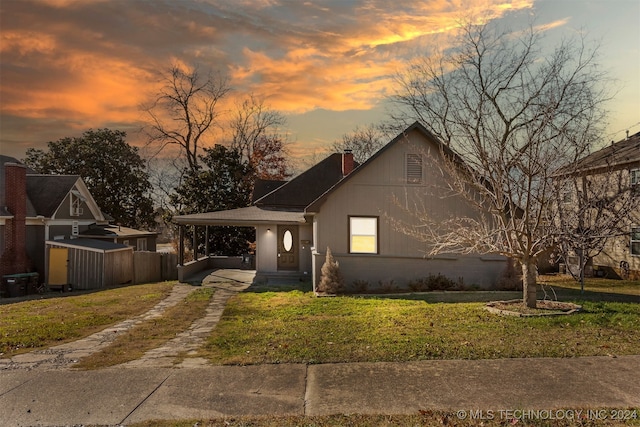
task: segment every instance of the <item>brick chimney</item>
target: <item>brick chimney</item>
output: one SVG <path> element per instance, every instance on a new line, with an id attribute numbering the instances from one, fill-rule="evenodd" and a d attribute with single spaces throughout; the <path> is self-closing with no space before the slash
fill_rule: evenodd
<path id="1" fill-rule="evenodd" d="M 5 191 L 5 201 L 7 209 L 14 217 L 6 220 L 4 234 L 4 251 L 0 257 L 0 275 L 22 273 L 30 271 L 31 264 L 26 251 L 26 212 L 27 208 L 26 187 L 26 166 L 14 163 L 5 163 L 5 175 L 4 179 Z"/>
<path id="2" fill-rule="evenodd" d="M 345 149 L 342 155 L 342 168 L 343 176 L 346 176 L 350 174 L 354 169 L 355 164 L 354 163 L 354 157 L 351 149 Z"/>

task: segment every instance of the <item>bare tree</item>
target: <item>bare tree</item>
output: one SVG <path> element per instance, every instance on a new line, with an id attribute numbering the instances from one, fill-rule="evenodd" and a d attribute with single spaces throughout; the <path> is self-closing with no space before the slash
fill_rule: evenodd
<path id="1" fill-rule="evenodd" d="M 199 151 L 216 122 L 219 115 L 218 103 L 230 90 L 227 79 L 212 73 L 203 74 L 196 68 L 192 71 L 186 71 L 175 64 L 162 77 L 163 86 L 152 103 L 142 107 L 149 117 L 150 122 L 146 129 L 150 145 L 157 146 L 157 154 L 168 146 L 174 145 L 180 149 L 180 157 L 186 159 L 187 167 L 192 171 L 197 169 L 199 158 Z"/>
<path id="2" fill-rule="evenodd" d="M 409 68 L 398 76 L 399 89 L 395 100 L 408 116 L 421 122 L 448 147 L 455 150 L 459 157 L 443 150 L 450 193 L 463 198 L 474 208 L 474 214 L 438 219 L 429 208 L 421 209 L 418 203 L 412 211 L 421 226 L 413 227 L 412 234 L 431 244 L 430 253 L 487 253 L 500 254 L 517 260 L 522 267 L 524 304 L 536 307 L 536 261 L 556 235 L 546 224 L 548 206 L 554 196 L 554 173 L 570 161 L 583 155 L 598 138 L 604 113 L 602 106 L 608 97 L 603 85 L 606 76 L 598 69 L 596 50 L 587 48 L 584 38 L 565 40 L 552 50 L 546 47 L 541 33 L 532 26 L 521 32 L 503 31 L 489 21 L 482 25 L 467 24 L 462 26 L 456 46 L 442 53 L 434 52 L 413 62 Z"/>
<path id="3" fill-rule="evenodd" d="M 351 132 L 343 135 L 341 139 L 333 143 L 330 148 L 332 152 L 342 152 L 346 150 L 351 150 L 354 155 L 354 160 L 361 164 L 374 154 L 388 142 L 387 135 L 384 131 L 381 126 L 373 124 L 363 127 L 357 127 Z"/>
<path id="4" fill-rule="evenodd" d="M 231 148 L 241 153 L 246 160 L 251 159 L 254 150 L 260 143 L 266 139 L 278 139 L 284 142 L 284 138 L 279 133 L 282 126 L 286 125 L 286 119 L 282 113 L 271 109 L 265 104 L 264 100 L 252 94 L 246 99 L 237 105 L 235 111 L 230 123 L 232 135 Z"/>

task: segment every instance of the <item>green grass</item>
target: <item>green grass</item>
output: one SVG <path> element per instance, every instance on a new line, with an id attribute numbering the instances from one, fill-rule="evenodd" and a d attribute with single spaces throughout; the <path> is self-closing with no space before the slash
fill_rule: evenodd
<path id="1" fill-rule="evenodd" d="M 492 420 L 459 419 L 455 412 L 423 410 L 413 415 L 375 415 L 347 414 L 323 416 L 259 416 L 228 417 L 209 420 L 155 421 L 149 421 L 131 424 L 131 427 L 191 427 L 195 426 L 204 427 L 375 427 L 418 426 L 480 426 L 491 427 L 517 425 L 555 427 L 588 426 L 611 426 L 620 425 L 639 426 L 640 422 L 639 418 L 632 418 L 624 422 L 612 420 L 593 420 L 583 415 L 583 419 L 571 420 L 527 420 L 523 422 L 516 419 L 501 418 L 499 411 L 495 411 Z M 629 413 L 635 414 L 640 418 L 640 409 L 629 409 Z M 578 410 L 571 408 L 571 414 L 579 412 L 587 414 L 587 409 Z"/>
<path id="2" fill-rule="evenodd" d="M 536 318 L 504 317 L 487 312 L 481 302 L 449 303 L 432 303 L 427 301 L 433 295 L 411 295 L 409 299 L 395 296 L 316 298 L 311 292 L 292 291 L 286 292 L 243 293 L 229 300 L 222 319 L 199 354 L 216 364 L 304 363 L 403 361 L 438 359 L 484 359 L 526 357 L 568 357 L 619 354 L 640 354 L 640 304 L 624 302 L 583 301 L 584 312 L 567 316 Z"/>
<path id="3" fill-rule="evenodd" d="M 180 333 L 189 328 L 194 321 L 204 316 L 214 292 L 214 288 L 202 288 L 194 291 L 176 305 L 165 310 L 159 318 L 147 320 L 137 325 L 128 331 L 121 334 L 107 347 L 82 359 L 74 368 L 83 369 L 97 369 L 125 363 L 142 357 L 146 351 L 159 347 Z"/>
<path id="4" fill-rule="evenodd" d="M 584 289 L 586 294 L 581 298 L 599 297 L 603 297 L 622 294 L 628 296 L 633 296 L 638 297 L 638 302 L 640 302 L 640 281 L 619 280 L 615 280 L 599 278 L 586 278 Z M 566 275 L 541 275 L 538 279 L 539 284 L 548 287 L 563 291 L 571 290 L 572 291 L 579 291 L 581 288 L 581 284 L 570 276 Z M 580 293 L 576 292 L 568 292 L 567 295 L 573 295 L 580 298 Z"/>
<path id="5" fill-rule="evenodd" d="M 87 336 L 105 327 L 146 312 L 158 302 L 168 295 L 175 282 L 156 283 L 123 287 L 97 292 L 78 295 L 27 301 L 11 304 L 0 305 L 0 357 L 11 357 L 12 355 L 58 344 Z"/>

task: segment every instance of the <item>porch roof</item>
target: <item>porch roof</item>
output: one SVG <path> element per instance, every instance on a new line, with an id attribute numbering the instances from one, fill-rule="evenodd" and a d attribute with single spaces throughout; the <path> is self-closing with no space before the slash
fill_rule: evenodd
<path id="1" fill-rule="evenodd" d="M 303 211 L 296 211 L 272 210 L 254 206 L 229 210 L 185 215 L 177 216 L 173 218 L 176 223 L 180 225 L 213 225 L 236 226 L 253 226 L 263 224 L 298 224 L 307 222 Z"/>

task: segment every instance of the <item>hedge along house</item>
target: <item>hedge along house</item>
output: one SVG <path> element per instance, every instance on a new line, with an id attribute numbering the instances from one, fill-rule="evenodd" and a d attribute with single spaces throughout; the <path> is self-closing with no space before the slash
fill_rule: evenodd
<path id="1" fill-rule="evenodd" d="M 506 258 L 498 256 L 472 255 L 448 255 L 425 257 L 428 246 L 396 229 L 388 218 L 411 219 L 402 203 L 408 204 L 415 201 L 432 206 L 443 215 L 467 212 L 468 207 L 459 197 L 443 198 L 433 193 L 433 184 L 443 178 L 440 168 L 430 166 L 426 158 L 431 152 L 437 160 L 444 146 L 422 125 L 414 123 L 360 166 L 354 162 L 352 153 L 333 154 L 297 177 L 279 186 L 254 202 L 253 206 L 234 210 L 179 216 L 175 221 L 181 226 L 232 225 L 252 226 L 256 228 L 256 274 L 267 276 L 285 272 L 301 275 L 310 275 L 314 285 L 318 282 L 328 246 L 338 261 L 348 286 L 356 281 L 368 283 L 368 290 L 387 285 L 405 287 L 412 280 L 438 274 L 472 285 L 489 288 L 495 283 L 506 267 Z"/>

